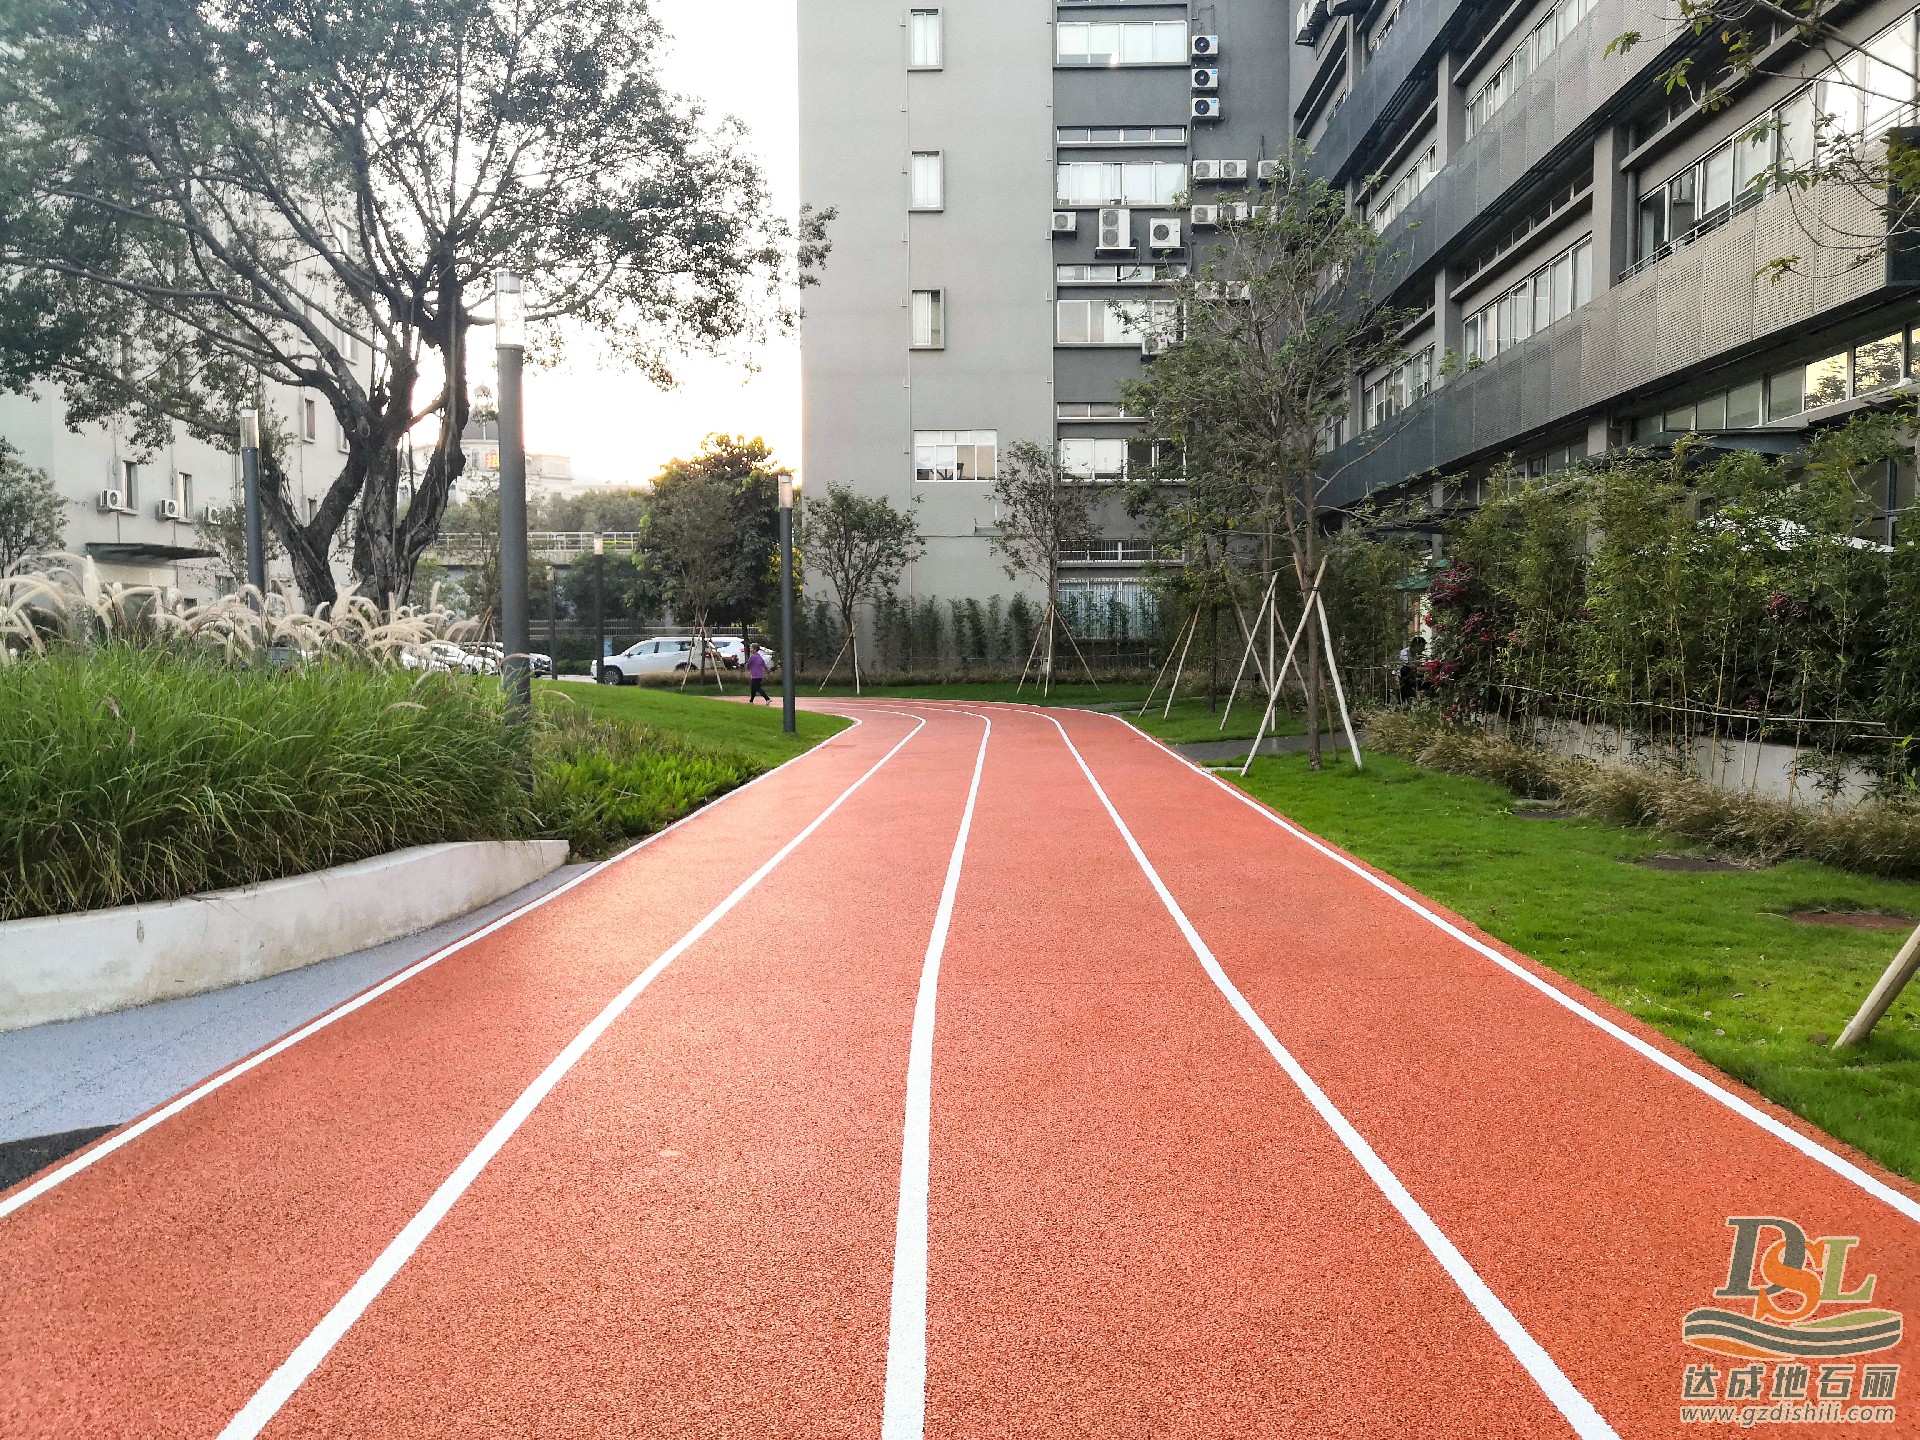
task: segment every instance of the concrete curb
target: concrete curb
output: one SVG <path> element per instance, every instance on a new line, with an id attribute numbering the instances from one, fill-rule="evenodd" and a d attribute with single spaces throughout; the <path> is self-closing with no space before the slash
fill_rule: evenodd
<path id="1" fill-rule="evenodd" d="M 166 902 L 0 923 L 0 1032 L 105 1013 L 254 980 L 377 945 L 452 919 L 535 881 L 567 861 L 565 840 L 516 842 L 464 842 L 415 847 L 310 874 Z"/>

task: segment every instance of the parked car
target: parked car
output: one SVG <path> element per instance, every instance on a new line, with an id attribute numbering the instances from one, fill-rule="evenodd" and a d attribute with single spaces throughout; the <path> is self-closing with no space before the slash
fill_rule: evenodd
<path id="1" fill-rule="evenodd" d="M 607 657 L 600 662 L 596 674 L 601 683 L 613 684 L 632 683 L 643 676 L 684 671 L 697 664 L 694 639 L 690 637 L 665 637 L 642 641 L 615 655 Z M 722 664 L 718 652 L 709 647 L 709 665 Z"/>
<path id="2" fill-rule="evenodd" d="M 729 669 L 738 669 L 744 666 L 747 652 L 745 642 L 738 636 L 725 637 L 715 637 L 711 643 Z M 770 670 L 775 664 L 775 653 L 765 646 L 755 645 L 754 650 L 758 652 Z"/>
<path id="3" fill-rule="evenodd" d="M 480 673 L 497 674 L 501 672 L 504 653 L 501 645 L 490 641 L 464 646 L 470 656 L 476 657 L 484 663 Z M 550 677 L 554 674 L 552 658 L 544 653 L 529 652 L 527 657 L 531 674 L 535 677 Z"/>

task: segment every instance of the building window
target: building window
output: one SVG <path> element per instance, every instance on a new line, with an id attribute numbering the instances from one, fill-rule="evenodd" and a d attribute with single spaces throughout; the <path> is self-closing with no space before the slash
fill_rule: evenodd
<path id="1" fill-rule="evenodd" d="M 1100 299 L 1056 300 L 1056 344 L 1068 345 L 1139 344 L 1144 337 L 1142 326 L 1149 327 L 1155 333 L 1170 333 L 1175 325 L 1177 301 L 1124 301 Z"/>
<path id="2" fill-rule="evenodd" d="M 1138 144 L 1186 144 L 1188 127 L 1178 126 L 1072 127 L 1056 127 L 1056 142 L 1062 146 Z"/>
<path id="3" fill-rule="evenodd" d="M 1168 206 L 1187 188 L 1186 167 L 1178 162 L 1061 162 L 1057 167 L 1056 194 L 1062 207 L 1115 205 Z"/>
<path id="4" fill-rule="evenodd" d="M 913 436 L 915 479 L 920 482 L 979 481 L 997 478 L 997 430 L 960 430 L 956 431 L 916 431 Z"/>
<path id="5" fill-rule="evenodd" d="M 1430 393 L 1434 369 L 1434 346 L 1429 346 L 1411 355 L 1379 380 L 1366 386 L 1363 391 L 1363 414 L 1365 428 L 1371 429 Z"/>
<path id="6" fill-rule="evenodd" d="M 1070 264 L 1056 266 L 1056 280 L 1058 284 L 1143 284 L 1162 283 L 1182 277 L 1188 272 L 1185 265 L 1153 264 Z"/>
<path id="7" fill-rule="evenodd" d="M 1436 147 L 1429 146 L 1404 172 L 1390 188 L 1384 188 L 1375 202 L 1369 218 L 1375 231 L 1381 231 L 1408 206 L 1416 196 L 1422 192 L 1431 181 L 1435 172 Z"/>
<path id="8" fill-rule="evenodd" d="M 1467 135 L 1470 139 L 1516 94 L 1520 85 L 1594 9 L 1598 0 L 1563 0 L 1521 39 L 1490 78 L 1469 97 L 1467 108 Z"/>
<path id="9" fill-rule="evenodd" d="M 317 516 L 319 501 L 317 497 L 308 496 L 304 501 L 307 523 L 311 524 Z"/>
<path id="10" fill-rule="evenodd" d="M 1059 464 L 1063 474 L 1080 479 L 1123 479 L 1129 477 L 1150 477 L 1158 474 L 1163 453 L 1158 443 L 1147 439 L 1119 437 L 1068 437 L 1058 441 Z M 1177 452 L 1165 451 L 1168 458 Z"/>
<path id="11" fill-rule="evenodd" d="M 944 202 L 943 167 L 943 154 L 936 152 L 914 152 L 911 161 L 911 208 L 915 210 L 941 210 Z"/>
<path id="12" fill-rule="evenodd" d="M 1487 361 L 1588 303 L 1592 297 L 1592 239 L 1585 236 L 1517 284 L 1469 316 L 1463 325 L 1463 353 L 1468 361 Z"/>
<path id="13" fill-rule="evenodd" d="M 915 348 L 942 348 L 944 344 L 944 309 L 943 292 L 939 290 L 915 290 L 911 296 L 911 345 Z"/>
<path id="14" fill-rule="evenodd" d="M 1123 404 L 1111 402 L 1057 402 L 1056 407 L 1057 418 L 1063 420 L 1128 420 L 1142 418 L 1127 413 Z"/>
<path id="15" fill-rule="evenodd" d="M 137 509 L 139 501 L 139 464 L 131 460 L 120 461 L 123 502 L 126 508 L 130 510 Z"/>
<path id="16" fill-rule="evenodd" d="M 186 472 L 176 472 L 174 498 L 183 517 L 192 518 L 193 512 L 193 475 Z"/>
<path id="17" fill-rule="evenodd" d="M 1149 635 L 1157 621 L 1158 601 L 1151 587 L 1143 581 L 1062 580 L 1059 586 L 1061 615 L 1074 634 L 1084 639 L 1123 640 Z"/>
<path id="18" fill-rule="evenodd" d="M 1060 65 L 1081 66 L 1111 66 L 1157 64 L 1186 64 L 1189 58 L 1187 24 L 1183 21 L 1164 22 L 1062 23 L 1056 27 L 1058 39 L 1057 58 Z"/>
<path id="19" fill-rule="evenodd" d="M 940 69 L 943 63 L 941 11 L 937 9 L 917 9 L 909 12 L 909 36 L 910 44 L 909 67 L 913 69 Z"/>
<path id="20" fill-rule="evenodd" d="M 301 423 L 303 441 L 312 442 L 317 439 L 317 402 L 311 398 L 303 398 L 301 402 Z"/>
<path id="21" fill-rule="evenodd" d="M 1766 189 L 1765 179 L 1775 166 L 1806 166 L 1843 138 L 1857 140 L 1914 117 L 1915 17 L 1910 15 L 1868 43 L 1865 54 L 1852 54 L 1782 104 L 1760 115 L 1741 132 L 1659 184 L 1643 188 L 1636 223 L 1636 268 L 1650 264 L 1755 202 Z"/>

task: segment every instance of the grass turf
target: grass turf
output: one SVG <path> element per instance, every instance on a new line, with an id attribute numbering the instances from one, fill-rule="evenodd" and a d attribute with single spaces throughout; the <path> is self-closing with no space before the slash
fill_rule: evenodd
<path id="1" fill-rule="evenodd" d="M 844 718 L 801 711 L 797 716 L 797 735 L 783 734 L 779 704 L 749 706 L 689 691 L 645 686 L 603 686 L 572 682 L 543 682 L 535 687 L 547 708 L 573 704 L 596 716 L 641 725 L 658 735 L 685 743 L 737 752 L 763 771 L 807 750 L 852 723 Z"/>
<path id="2" fill-rule="evenodd" d="M 1920 915 L 1920 884 L 1866 877 L 1799 860 L 1758 871 L 1668 874 L 1630 863 L 1653 854 L 1695 853 L 1673 838 L 1585 819 L 1549 820 L 1516 818 L 1510 791 L 1485 782 L 1421 770 L 1391 756 L 1371 754 L 1358 774 L 1347 764 L 1310 773 L 1302 756 L 1262 758 L 1243 783 L 1249 791 L 1304 826 L 1420 890 L 1519 950 L 1633 1013 L 1717 1067 L 1903 1175 L 1920 1178 L 1920 990 L 1905 994 L 1865 1046 L 1839 1054 L 1808 1037 L 1837 1035 L 1891 958 L 1903 935 L 1805 924 L 1786 918 L 1795 910 L 1868 910 Z"/>

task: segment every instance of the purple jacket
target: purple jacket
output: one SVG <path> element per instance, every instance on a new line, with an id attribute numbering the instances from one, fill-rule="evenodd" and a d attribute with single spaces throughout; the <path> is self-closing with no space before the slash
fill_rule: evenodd
<path id="1" fill-rule="evenodd" d="M 749 676 L 755 680 L 763 679 L 767 673 L 768 668 L 766 660 L 757 649 L 751 649 L 746 664 L 746 669 Z"/>

